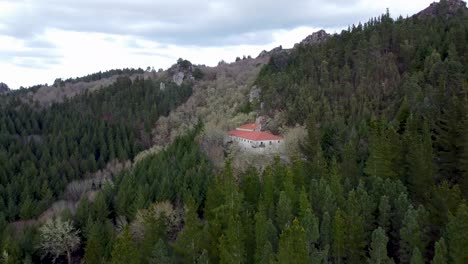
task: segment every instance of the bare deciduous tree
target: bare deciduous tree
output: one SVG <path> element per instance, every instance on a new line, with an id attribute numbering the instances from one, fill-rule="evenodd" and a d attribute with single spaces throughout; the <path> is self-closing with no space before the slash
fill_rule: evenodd
<path id="1" fill-rule="evenodd" d="M 60 256 L 65 254 L 67 257 L 68 263 L 71 263 L 71 253 L 78 248 L 80 243 L 80 239 L 78 235 L 79 231 L 74 229 L 73 224 L 69 221 L 63 221 L 60 217 L 55 219 L 50 219 L 39 229 L 40 235 L 40 246 L 43 251 L 45 255 L 49 254 L 53 255 L 54 261 Z"/>

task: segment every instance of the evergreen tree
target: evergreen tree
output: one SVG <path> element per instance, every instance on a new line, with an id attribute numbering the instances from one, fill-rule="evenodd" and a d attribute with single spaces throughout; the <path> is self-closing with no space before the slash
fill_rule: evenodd
<path id="1" fill-rule="evenodd" d="M 111 263 L 118 264 L 127 264 L 140 263 L 140 257 L 137 249 L 132 239 L 128 226 L 126 226 L 121 234 L 117 238 L 113 246 Z"/>
<path id="2" fill-rule="evenodd" d="M 103 259 L 104 247 L 103 241 L 104 243 L 105 241 L 103 237 L 101 228 L 102 228 L 99 224 L 95 223 L 92 225 L 88 235 L 88 239 L 86 244 L 84 257 L 83 259 L 84 263 L 91 264 L 97 264 L 102 263 Z"/>
<path id="3" fill-rule="evenodd" d="M 403 222 L 404 224 L 400 231 L 401 240 L 400 243 L 400 260 L 403 262 L 409 262 L 414 254 L 413 251 L 420 248 L 423 249 L 423 244 L 421 239 L 422 235 L 422 230 L 419 222 L 418 221 L 418 212 L 414 208 L 410 207 L 406 213 L 405 217 Z"/>
<path id="4" fill-rule="evenodd" d="M 341 174 L 339 170 L 337 162 L 335 158 L 334 157 L 331 163 L 329 171 L 330 173 L 330 186 L 331 190 L 333 193 L 335 198 L 338 205 L 339 206 L 344 206 L 344 189 L 342 183 Z"/>
<path id="5" fill-rule="evenodd" d="M 333 223 L 333 233 L 332 242 L 333 240 L 332 248 L 334 263 L 338 263 L 338 264 L 342 262 L 345 255 L 345 228 L 346 230 L 345 216 L 344 212 L 342 212 L 340 208 L 335 213 L 335 215 Z"/>
<path id="6" fill-rule="evenodd" d="M 392 263 L 391 259 L 388 257 L 387 252 L 387 247 L 388 239 L 385 233 L 385 230 L 381 227 L 379 227 L 373 231 L 372 236 L 372 241 L 370 245 L 370 256 L 369 263 L 374 264 L 387 264 Z"/>
<path id="7" fill-rule="evenodd" d="M 468 206 L 464 203 L 459 206 L 457 211 L 455 215 L 451 217 L 447 226 L 447 243 L 449 252 L 450 260 L 454 263 L 459 264 L 468 262 L 468 251 L 466 250 L 468 247 L 468 238 L 466 234 L 468 234 Z"/>
<path id="8" fill-rule="evenodd" d="M 174 247 L 177 252 L 184 257 L 184 260 L 188 263 L 195 263 L 202 251 L 200 241 L 202 234 L 202 224 L 199 219 L 197 213 L 197 209 L 195 203 L 193 199 L 189 199 L 187 203 L 185 208 L 184 227 L 179 233 L 176 241 Z"/>
<path id="9" fill-rule="evenodd" d="M 416 201 L 421 202 L 425 201 L 427 198 L 427 193 L 432 187 L 434 179 L 434 171 L 432 163 L 433 162 L 432 147 L 432 141 L 426 124 L 422 130 L 422 134 L 410 128 L 407 131 L 406 137 L 408 142 L 406 143 L 408 150 L 407 156 L 408 170 L 408 183 L 409 191 Z"/>
<path id="10" fill-rule="evenodd" d="M 255 258 L 256 262 L 259 262 L 266 257 L 269 258 L 271 257 L 271 252 L 268 251 L 274 245 L 276 245 L 277 233 L 276 229 L 271 219 L 267 219 L 265 213 L 260 210 L 260 211 L 256 213 L 255 218 L 255 243 L 256 241 Z"/>
<path id="11" fill-rule="evenodd" d="M 169 251 L 167 246 L 165 242 L 161 239 L 160 238 L 156 244 L 155 244 L 151 253 L 151 255 L 148 259 L 148 263 L 153 264 L 168 264 L 172 263 L 172 260 L 169 254 Z"/>
<path id="12" fill-rule="evenodd" d="M 280 192 L 278 204 L 276 208 L 276 219 L 278 229 L 282 229 L 285 225 L 290 223 L 293 217 L 291 201 L 284 191 Z"/>
<path id="13" fill-rule="evenodd" d="M 325 249 L 325 247 L 329 246 L 331 242 L 331 232 L 332 234 L 331 227 L 331 221 L 330 216 L 328 212 L 325 212 L 323 215 L 322 220 L 320 224 L 320 245 L 322 249 Z"/>
<path id="14" fill-rule="evenodd" d="M 220 237 L 219 241 L 220 263 L 245 263 L 246 254 L 244 246 L 244 237 L 243 228 L 240 220 L 238 216 L 231 216 L 229 220 L 228 225 L 224 234 Z"/>
<path id="15" fill-rule="evenodd" d="M 262 250 L 260 251 L 258 255 L 258 259 L 256 262 L 256 263 L 263 264 L 268 264 L 273 263 L 275 258 L 273 250 L 272 245 L 267 241 L 264 246 Z"/>
<path id="16" fill-rule="evenodd" d="M 435 252 L 432 264 L 443 264 L 448 263 L 448 256 L 447 247 L 445 241 L 446 240 L 442 237 L 440 240 L 435 243 Z"/>
<path id="17" fill-rule="evenodd" d="M 292 225 L 286 225 L 279 239 L 278 254 L 277 258 L 279 263 L 296 263 L 294 264 L 307 263 L 308 261 L 308 252 L 307 245 L 304 228 L 300 225 L 298 220 L 294 218 Z"/>
<path id="18" fill-rule="evenodd" d="M 391 206 L 390 208 L 389 199 L 386 195 L 383 196 L 381 196 L 378 211 L 379 209 L 378 219 L 378 223 L 380 227 L 382 227 L 387 233 L 390 229 L 391 208 Z"/>
<path id="19" fill-rule="evenodd" d="M 421 253 L 418 248 L 414 248 L 410 262 L 410 264 L 424 264 L 424 261 L 422 256 Z"/>

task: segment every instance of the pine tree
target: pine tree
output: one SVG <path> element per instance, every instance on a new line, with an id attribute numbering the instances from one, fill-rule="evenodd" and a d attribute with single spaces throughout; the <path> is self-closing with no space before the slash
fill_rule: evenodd
<path id="1" fill-rule="evenodd" d="M 346 258 L 348 263 L 361 263 L 364 261 L 365 253 L 365 249 L 367 244 L 366 239 L 366 234 L 364 228 L 364 222 L 362 216 L 356 211 L 354 211 L 348 214 L 347 214 L 345 219 L 348 226 L 345 232 L 346 237 L 345 240 Z"/>
<path id="2" fill-rule="evenodd" d="M 385 230 L 381 227 L 379 227 L 373 231 L 372 236 L 372 241 L 370 247 L 370 256 L 369 263 L 372 264 L 387 264 L 392 263 L 391 259 L 388 257 L 387 252 L 387 247 L 388 239 L 385 233 Z"/>
<path id="3" fill-rule="evenodd" d="M 413 254 L 414 249 L 423 248 L 423 244 L 421 240 L 422 234 L 420 223 L 418 221 L 418 212 L 414 208 L 410 207 L 406 213 L 403 223 L 403 226 L 400 231 L 401 240 L 400 243 L 400 260 L 405 263 L 409 262 Z"/>
<path id="4" fill-rule="evenodd" d="M 357 161 L 356 145 L 354 141 L 355 140 L 350 140 L 345 146 L 345 147 L 343 151 L 343 160 L 341 164 L 341 175 L 342 173 L 344 180 L 348 179 L 352 185 L 353 186 L 354 186 L 358 183 L 359 171 Z"/>
<path id="5" fill-rule="evenodd" d="M 333 223 L 333 233 L 332 242 L 333 240 L 332 249 L 332 254 L 334 259 L 334 263 L 341 263 L 345 255 L 345 228 L 346 230 L 345 216 L 344 212 L 342 212 L 340 208 L 335 213 L 335 215 Z"/>
<path id="6" fill-rule="evenodd" d="M 389 202 L 388 196 L 384 195 L 382 197 L 381 195 L 378 211 L 379 209 L 378 219 L 378 223 L 380 227 L 382 227 L 387 233 L 390 229 L 391 209 Z"/>
<path id="7" fill-rule="evenodd" d="M 410 264 L 424 264 L 424 261 L 421 253 L 417 247 L 415 248 L 414 248 L 410 262 Z"/>
<path id="8" fill-rule="evenodd" d="M 427 199 L 427 192 L 432 188 L 434 180 L 434 171 L 432 163 L 433 162 L 432 147 L 432 142 L 427 125 L 424 125 L 422 132 L 414 131 L 414 128 L 408 128 L 406 135 L 405 135 L 407 143 L 406 143 L 408 150 L 407 156 L 408 176 L 408 184 L 409 192 L 416 201 L 423 202 Z"/>
<path id="9" fill-rule="evenodd" d="M 447 226 L 447 242 L 449 253 L 450 259 L 452 262 L 457 264 L 468 263 L 468 251 L 466 250 L 468 247 L 468 236 L 465 234 L 468 234 L 468 206 L 463 203 L 459 206 L 455 215 L 451 217 Z"/>
<path id="10" fill-rule="evenodd" d="M 245 263 L 246 259 L 246 254 L 244 246 L 244 237 L 243 228 L 239 216 L 231 216 L 229 220 L 227 228 L 222 236 L 220 237 L 219 241 L 220 263 Z"/>
<path id="11" fill-rule="evenodd" d="M 269 243 L 269 247 L 271 247 L 277 243 L 277 232 L 272 220 L 266 217 L 265 213 L 260 210 L 260 211 L 256 213 L 255 218 L 255 240 L 256 244 L 255 255 L 255 260 L 258 262 L 265 258 L 266 253 L 270 258 L 270 253 L 264 251 Z"/>
<path id="12" fill-rule="evenodd" d="M 320 224 L 320 245 L 322 249 L 330 245 L 331 241 L 331 232 L 332 234 L 331 227 L 331 221 L 330 216 L 328 212 L 325 212 L 323 215 L 322 220 Z"/>
<path id="13" fill-rule="evenodd" d="M 184 257 L 184 260 L 188 263 L 194 263 L 199 256 L 201 251 L 200 239 L 202 235 L 202 224 L 199 219 L 197 213 L 197 209 L 195 203 L 193 199 L 189 199 L 186 204 L 185 208 L 184 227 L 179 233 L 175 242 L 174 247 L 177 252 Z"/>
<path id="14" fill-rule="evenodd" d="M 273 250 L 272 245 L 267 241 L 264 246 L 262 250 L 260 251 L 258 255 L 258 260 L 254 263 L 264 264 L 268 264 L 273 263 L 275 258 Z"/>
<path id="15" fill-rule="evenodd" d="M 344 206 L 344 189 L 342 183 L 342 179 L 341 174 L 339 170 L 337 162 L 335 158 L 333 158 L 329 170 L 331 175 L 330 180 L 330 186 L 331 190 L 333 193 L 336 200 L 338 206 Z"/>
<path id="16" fill-rule="evenodd" d="M 104 246 L 103 242 L 105 242 L 103 237 L 101 228 L 102 228 L 99 224 L 95 223 L 91 227 L 88 235 L 88 239 L 86 244 L 84 258 L 84 263 L 89 264 L 98 264 L 102 263 L 103 259 Z"/>
<path id="17" fill-rule="evenodd" d="M 294 218 L 292 225 L 286 225 L 280 237 L 278 249 L 278 256 L 277 258 L 279 263 L 290 263 L 299 264 L 308 262 L 308 251 L 304 228 L 300 225 L 298 220 Z"/>
<path id="18" fill-rule="evenodd" d="M 284 191 L 283 190 L 280 194 L 278 204 L 276 208 L 276 219 L 278 229 L 282 229 L 287 224 L 289 224 L 293 217 L 291 201 Z"/>
<path id="19" fill-rule="evenodd" d="M 117 238 L 113 246 L 111 263 L 116 264 L 134 264 L 140 263 L 140 258 L 138 250 L 133 242 L 128 226 L 126 226 L 121 234 Z"/>
<path id="20" fill-rule="evenodd" d="M 149 255 L 148 262 L 150 264 L 168 264 L 173 263 L 173 262 L 169 254 L 169 250 L 165 242 L 161 239 L 159 239 L 157 243 L 154 246 L 150 256 Z"/>
<path id="21" fill-rule="evenodd" d="M 319 236 L 319 224 L 318 219 L 312 212 L 311 208 L 308 208 L 305 213 L 299 220 L 302 224 L 304 227 L 306 235 L 307 243 L 308 241 L 309 248 L 314 244 L 318 242 Z"/>
<path id="22" fill-rule="evenodd" d="M 369 144 L 369 158 L 367 159 L 364 171 L 367 175 L 393 179 L 399 178 L 400 174 L 399 170 L 403 167 L 400 160 L 401 154 L 401 144 L 397 133 L 391 128 L 384 128 L 382 121 L 376 122 L 372 125 L 372 131 Z"/>
<path id="23" fill-rule="evenodd" d="M 442 237 L 440 240 L 435 243 L 435 252 L 432 264 L 444 264 L 448 263 L 448 256 L 447 247 L 445 241 L 446 240 Z"/>

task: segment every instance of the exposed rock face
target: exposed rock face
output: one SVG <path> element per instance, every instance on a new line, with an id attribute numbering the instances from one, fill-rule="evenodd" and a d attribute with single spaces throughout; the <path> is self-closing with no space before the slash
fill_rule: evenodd
<path id="1" fill-rule="evenodd" d="M 260 57 L 265 57 L 269 55 L 267 51 L 265 50 L 264 50 L 257 56 Z"/>
<path id="2" fill-rule="evenodd" d="M 464 1 L 460 0 L 442 0 L 438 3 L 434 1 L 430 6 L 416 14 L 415 17 L 421 17 L 419 18 L 440 16 L 440 15 L 449 17 L 454 15 L 461 9 L 466 9 L 466 4 Z"/>
<path id="3" fill-rule="evenodd" d="M 326 31 L 322 29 L 308 36 L 302 41 L 301 40 L 301 44 L 309 45 L 312 44 L 317 44 L 325 41 L 331 36 Z"/>
<path id="4" fill-rule="evenodd" d="M 253 100 L 259 99 L 260 95 L 260 91 L 261 91 L 257 86 L 253 86 L 249 94 L 249 102 L 251 103 L 255 101 Z"/>
<path id="5" fill-rule="evenodd" d="M 181 85 L 184 79 L 185 74 L 182 72 L 178 72 L 173 75 L 173 79 L 174 83 L 175 83 L 179 86 Z"/>
<path id="6" fill-rule="evenodd" d="M 0 95 L 1 93 L 5 93 L 9 91 L 10 91 L 10 90 L 7 84 L 6 84 L 2 82 L 0 82 Z"/>

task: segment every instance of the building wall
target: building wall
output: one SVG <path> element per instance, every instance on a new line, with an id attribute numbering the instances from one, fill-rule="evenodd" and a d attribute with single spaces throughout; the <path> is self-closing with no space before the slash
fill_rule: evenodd
<path id="1" fill-rule="evenodd" d="M 237 142 L 238 145 L 241 150 L 258 153 L 272 153 L 279 152 L 283 146 L 284 145 L 284 141 L 283 139 L 279 140 L 271 140 L 257 141 L 253 141 L 233 136 L 230 136 L 230 138 L 233 142 Z M 257 148 L 252 147 L 252 144 L 255 144 L 259 146 L 262 142 L 265 147 L 255 147 Z"/>

